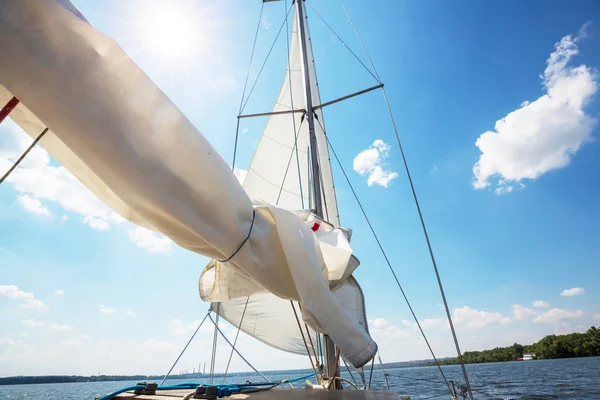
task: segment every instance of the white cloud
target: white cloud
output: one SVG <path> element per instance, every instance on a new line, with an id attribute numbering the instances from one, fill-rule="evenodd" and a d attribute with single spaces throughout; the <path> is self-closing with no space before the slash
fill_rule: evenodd
<path id="1" fill-rule="evenodd" d="M 427 318 L 421 321 L 420 322 L 422 328 L 435 328 L 439 327 L 441 328 L 445 328 L 449 327 L 448 324 L 447 319 L 443 318 Z"/>
<path id="2" fill-rule="evenodd" d="M 510 317 L 506 317 L 499 313 L 495 312 L 480 311 L 467 306 L 460 308 L 455 308 L 453 311 L 453 319 L 456 325 L 470 329 L 482 328 L 491 324 L 507 324 L 513 321 Z"/>
<path id="3" fill-rule="evenodd" d="M 34 294 L 22 291 L 17 286 L 13 285 L 0 285 L 0 296 L 4 296 L 13 299 L 29 299 L 34 298 Z"/>
<path id="4" fill-rule="evenodd" d="M 537 311 L 518 305 L 512 305 L 512 309 L 514 317 L 517 320 L 521 320 L 528 319 L 533 316 L 537 313 Z"/>
<path id="5" fill-rule="evenodd" d="M 599 314 L 595 314 L 593 317 L 594 320 L 600 322 L 600 312 Z"/>
<path id="6" fill-rule="evenodd" d="M 55 295 L 59 296 L 63 296 L 65 293 L 66 292 L 62 289 L 58 289 L 55 291 Z"/>
<path id="7" fill-rule="evenodd" d="M 249 130 L 249 128 L 245 128 L 243 129 L 242 129 L 241 133 L 242 135 L 246 134 Z"/>
<path id="8" fill-rule="evenodd" d="M 388 321 L 382 318 L 376 318 L 368 321 L 370 332 L 373 337 L 376 341 L 387 341 L 392 340 L 398 338 L 406 338 L 411 334 L 406 330 L 398 327 L 392 324 Z"/>
<path id="9" fill-rule="evenodd" d="M 124 309 L 116 307 L 111 307 L 106 305 L 102 303 L 96 303 L 96 307 L 97 307 L 99 312 L 106 315 L 113 315 L 118 313 L 122 313 L 128 316 L 130 316 L 137 317 L 137 313 L 136 313 L 132 310 Z"/>
<path id="10" fill-rule="evenodd" d="M 6 181 L 12 184 L 14 189 L 21 194 L 18 201 L 28 210 L 43 215 L 49 215 L 49 211 L 41 205 L 41 200 L 56 202 L 66 211 L 74 212 L 82 216 L 102 220 L 107 225 L 114 223 L 119 223 L 124 220 L 106 205 L 62 166 L 53 166 L 47 152 L 39 146 L 35 146 L 17 169 L 13 171 Z M 7 117 L 0 128 L 0 171 L 7 170 L 30 144 L 32 139 Z M 99 226 L 98 221 L 94 225 Z"/>
<path id="11" fill-rule="evenodd" d="M 29 318 L 31 319 L 28 319 L 21 321 L 21 323 L 30 327 L 41 327 L 45 324 L 41 321 L 39 321 Z"/>
<path id="12" fill-rule="evenodd" d="M 61 218 L 61 222 L 63 222 L 63 223 L 67 221 L 68 219 L 68 215 L 63 215 Z"/>
<path id="13" fill-rule="evenodd" d="M 538 315 L 533 319 L 533 322 L 538 323 L 555 323 L 568 319 L 580 318 L 585 314 L 580 310 L 567 310 L 563 309 L 553 308 L 546 312 Z"/>
<path id="14" fill-rule="evenodd" d="M 22 205 L 24 209 L 32 213 L 37 215 L 41 215 L 50 216 L 51 214 L 49 210 L 44 206 L 42 204 L 40 200 L 32 197 L 28 195 L 18 195 L 17 198 L 17 202 Z"/>
<path id="15" fill-rule="evenodd" d="M 592 140 L 591 133 L 596 122 L 594 118 L 584 112 L 584 107 L 597 90 L 597 73 L 585 65 L 574 67 L 568 65 L 571 58 L 579 53 L 577 43 L 582 36 L 582 33 L 574 38 L 570 35 L 563 37 L 547 61 L 547 66 L 542 76 L 543 83 L 546 93 L 534 101 L 521 103 L 521 107 L 496 122 L 495 130 L 483 133 L 475 142 L 482 154 L 473 168 L 475 179 L 473 185 L 477 189 L 493 186 L 497 194 L 509 193 L 516 187 L 525 187 L 518 182 L 527 179 L 535 179 L 549 171 L 567 166 L 573 156 L 585 142 Z"/>
<path id="16" fill-rule="evenodd" d="M 32 299 L 26 298 L 28 299 L 24 299 L 24 303 L 20 305 L 20 307 L 25 308 L 35 308 L 44 310 L 48 310 L 48 306 L 38 299 Z"/>
<path id="17" fill-rule="evenodd" d="M 19 307 L 28 308 L 32 308 L 45 309 L 49 308 L 40 300 L 35 298 L 34 294 L 22 291 L 17 286 L 13 285 L 0 285 L 0 296 L 4 296 L 13 299 L 22 299 L 23 303 Z"/>
<path id="18" fill-rule="evenodd" d="M 117 309 L 108 307 L 101 303 L 97 303 L 96 305 L 101 313 L 106 314 L 112 314 L 116 313 Z"/>
<path id="19" fill-rule="evenodd" d="M 96 230 L 106 230 L 110 228 L 110 223 L 104 219 L 91 216 L 87 215 L 89 216 L 84 217 L 83 222 L 83 224 L 85 224 Z"/>
<path id="20" fill-rule="evenodd" d="M 52 323 L 48 325 L 49 328 L 56 331 L 69 331 L 73 329 L 73 327 L 69 325 L 64 325 Z"/>
<path id="21" fill-rule="evenodd" d="M 377 138 L 369 148 L 361 152 L 354 158 L 353 165 L 353 169 L 361 175 L 368 177 L 367 182 L 369 187 L 376 184 L 387 188 L 390 181 L 396 178 L 399 174 L 385 169 L 384 162 L 389 157 L 390 146 L 381 140 Z"/>
<path id="22" fill-rule="evenodd" d="M 236 168 L 234 168 L 234 174 L 240 183 L 241 184 L 243 185 L 246 177 L 247 175 L 247 170 L 240 169 Z"/>
<path id="23" fill-rule="evenodd" d="M 573 296 L 582 295 L 585 293 L 585 289 L 578 287 L 574 288 L 568 289 L 563 290 L 560 294 L 562 296 L 568 296 L 566 297 Z"/>
<path id="24" fill-rule="evenodd" d="M 187 334 L 195 331 L 198 327 L 202 320 L 197 320 L 187 323 L 184 322 L 177 318 L 172 320 L 170 324 L 173 334 L 178 335 Z M 200 330 L 200 332 L 205 332 L 205 333 L 213 331 L 212 325 L 206 321 L 205 321 Z M 226 333 L 226 326 L 220 326 L 220 329 Z"/>
<path id="25" fill-rule="evenodd" d="M 158 234 L 152 231 L 142 227 L 138 227 L 134 230 L 130 230 L 129 235 L 134 243 L 138 246 L 150 252 L 160 252 L 169 253 L 171 250 L 172 240 L 162 234 Z"/>
<path id="26" fill-rule="evenodd" d="M 542 308 L 546 308 L 549 307 L 549 303 L 546 302 L 542 300 L 536 300 L 532 303 L 534 307 Z"/>

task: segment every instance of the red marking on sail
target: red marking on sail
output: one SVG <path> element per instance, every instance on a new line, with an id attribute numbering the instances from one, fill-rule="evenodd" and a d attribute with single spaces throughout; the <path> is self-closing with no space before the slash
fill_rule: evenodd
<path id="1" fill-rule="evenodd" d="M 320 224 L 319 224 L 315 222 L 312 227 L 311 229 L 315 232 L 320 228 Z"/>
<path id="2" fill-rule="evenodd" d="M 8 101 L 8 102 L 0 111 L 0 123 L 2 123 L 4 119 L 8 116 L 13 109 L 18 105 L 19 101 L 16 97 L 12 97 L 12 99 Z"/>

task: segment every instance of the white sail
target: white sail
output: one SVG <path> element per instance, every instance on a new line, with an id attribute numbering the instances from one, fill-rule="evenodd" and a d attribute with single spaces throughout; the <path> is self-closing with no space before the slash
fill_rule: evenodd
<path id="1" fill-rule="evenodd" d="M 267 204 L 254 206 L 223 159 L 189 121 L 123 51 L 114 41 L 97 31 L 68 8 L 50 0 L 5 0 L 0 7 L 0 97 L 16 96 L 22 103 L 11 117 L 33 138 L 45 127 L 51 130 L 39 143 L 99 197 L 125 218 L 161 232 L 186 249 L 217 259 L 226 259 L 239 250 L 228 263 L 215 263 L 215 270 L 231 277 L 229 289 L 248 295 L 269 292 L 283 298 L 299 301 L 303 307 L 303 318 L 314 328 L 329 334 L 349 360 L 356 366 L 366 363 L 376 353 L 376 345 L 365 330 L 340 305 L 330 292 L 328 285 L 329 270 L 338 271 L 349 263 L 348 245 L 340 235 L 340 249 L 322 247 L 306 221 L 283 209 Z M 216 297 L 229 295 L 217 285 L 213 293 Z M 252 229 L 252 234 L 244 245 L 240 247 Z"/>
<path id="2" fill-rule="evenodd" d="M 279 114 L 270 116 L 251 162 L 243 187 L 251 198 L 260 199 L 270 204 L 292 210 L 314 208 L 309 199 L 311 193 L 309 176 L 310 164 L 308 151 L 309 147 L 309 135 L 308 124 L 301 111 L 293 114 Z M 289 62 L 281 88 L 273 108 L 273 112 L 307 109 L 301 46 L 301 39 L 298 29 L 297 15 L 294 15 L 290 45 Z M 318 108 L 315 112 L 315 130 L 321 175 L 321 190 L 324 219 L 336 226 L 340 225 L 327 143 L 323 129 L 324 125 L 322 112 Z M 307 71 L 311 85 L 311 96 L 314 105 L 321 104 L 311 46 L 309 42 L 306 47 L 309 67 Z"/>
<path id="3" fill-rule="evenodd" d="M 223 302 L 218 305 L 213 305 L 213 309 L 219 312 L 220 316 L 247 334 L 277 349 L 296 354 L 305 355 L 306 349 L 302 335 L 299 330 L 297 321 L 294 315 L 290 301 L 283 300 L 269 293 L 265 293 L 243 298 L 235 299 L 229 302 Z M 366 314 L 364 306 L 364 299 L 360 287 L 355 279 L 351 277 L 333 288 L 334 295 L 351 317 L 356 320 L 363 329 L 368 330 Z M 308 326 L 308 331 L 311 336 L 311 341 L 307 336 L 306 327 L 301 323 L 307 343 L 311 348 L 311 343 L 317 346 L 315 331 Z M 295 305 L 298 313 L 300 309 Z"/>
<path id="4" fill-rule="evenodd" d="M 275 205 L 292 210 L 309 207 L 310 193 L 309 171 L 311 167 L 308 153 L 309 141 L 308 124 L 302 112 L 293 114 L 276 114 L 270 116 L 251 162 L 243 187 L 251 198 L 258 198 Z M 306 349 L 289 301 L 267 293 L 250 297 L 246 308 L 246 298 L 240 298 L 212 306 L 222 317 L 235 326 L 240 326 L 242 331 L 276 348 L 296 354 L 306 354 Z M 290 44 L 289 61 L 280 91 L 273 108 L 273 112 L 307 109 L 300 33 L 298 29 L 298 19 L 295 13 Z M 343 307 L 362 328 L 367 329 L 367 321 L 364 309 L 364 298 L 360 287 L 351 274 L 358 265 L 358 260 L 353 259 L 343 269 L 335 270 L 329 269 L 329 278 L 332 283 L 334 295 Z M 327 143 L 323 129 L 325 125 L 319 108 L 316 112 L 315 131 L 317 140 L 322 181 L 323 217 L 335 226 L 340 225 Z M 321 104 L 310 41 L 306 45 L 309 68 L 308 72 L 311 85 L 311 96 L 315 105 Z M 331 230 L 328 238 L 323 237 L 323 229 L 316 231 L 322 247 L 332 245 L 328 250 L 337 249 L 340 232 Z M 304 28 L 308 31 L 307 23 Z"/>

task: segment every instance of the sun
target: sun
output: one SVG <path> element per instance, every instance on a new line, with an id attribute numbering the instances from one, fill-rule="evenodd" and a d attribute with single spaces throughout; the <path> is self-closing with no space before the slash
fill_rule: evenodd
<path id="1" fill-rule="evenodd" d="M 190 63 L 206 54 L 210 54 L 214 45 L 214 28 L 215 22 L 210 7 L 199 8 L 201 3 L 193 0 L 147 0 L 137 3 L 136 7 L 130 9 L 129 27 L 133 30 L 128 34 L 134 36 L 138 47 L 137 52 L 150 56 L 162 62 L 166 62 L 172 66 L 179 64 Z"/>
<path id="2" fill-rule="evenodd" d="M 160 6 L 147 9 L 141 16 L 142 38 L 146 46 L 148 46 L 161 56 L 169 59 L 173 61 L 183 61 L 197 50 L 195 46 L 201 43 L 202 39 L 199 35 L 197 25 L 201 21 L 194 21 L 194 16 L 186 13 L 184 9 L 180 7 L 174 7 L 173 3 L 165 2 Z"/>

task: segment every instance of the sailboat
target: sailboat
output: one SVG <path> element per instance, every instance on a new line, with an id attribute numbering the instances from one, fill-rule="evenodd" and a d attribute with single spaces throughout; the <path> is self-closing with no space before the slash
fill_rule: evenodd
<path id="1" fill-rule="evenodd" d="M 370 363 L 370 374 L 379 349 L 369 333 L 363 293 L 353 273 L 360 265 L 351 248 L 352 229 L 341 227 L 323 113 L 326 106 L 384 86 L 382 84 L 323 104 L 320 97 L 304 0 L 294 1 L 287 70 L 272 112 L 251 115 L 238 115 L 238 119 L 257 116 L 269 116 L 242 187 L 230 167 L 204 137 L 113 40 L 95 29 L 68 0 L 7 0 L 0 6 L 0 103 L 5 105 L 0 114 L 0 122 L 8 115 L 34 139 L 29 150 L 38 143 L 113 210 L 131 222 L 166 235 L 183 248 L 213 258 L 200 275 L 199 293 L 202 300 L 210 303 L 210 310 L 201 322 L 213 321 L 216 341 L 220 317 L 252 337 L 276 349 L 309 357 L 313 373 L 303 389 L 280 389 L 288 381 L 230 385 L 166 384 L 146 383 L 101 397 L 107 399 L 215 398 L 230 395 L 237 398 L 399 399 L 394 391 L 344 390 L 361 388 L 341 376 L 341 363 L 350 364 L 363 379 L 363 389 L 368 389 L 362 367 Z M 25 152 L 1 181 L 17 167 Z M 222 335 L 241 357 L 235 344 Z M 214 371 L 214 358 L 211 362 L 211 379 Z"/>

